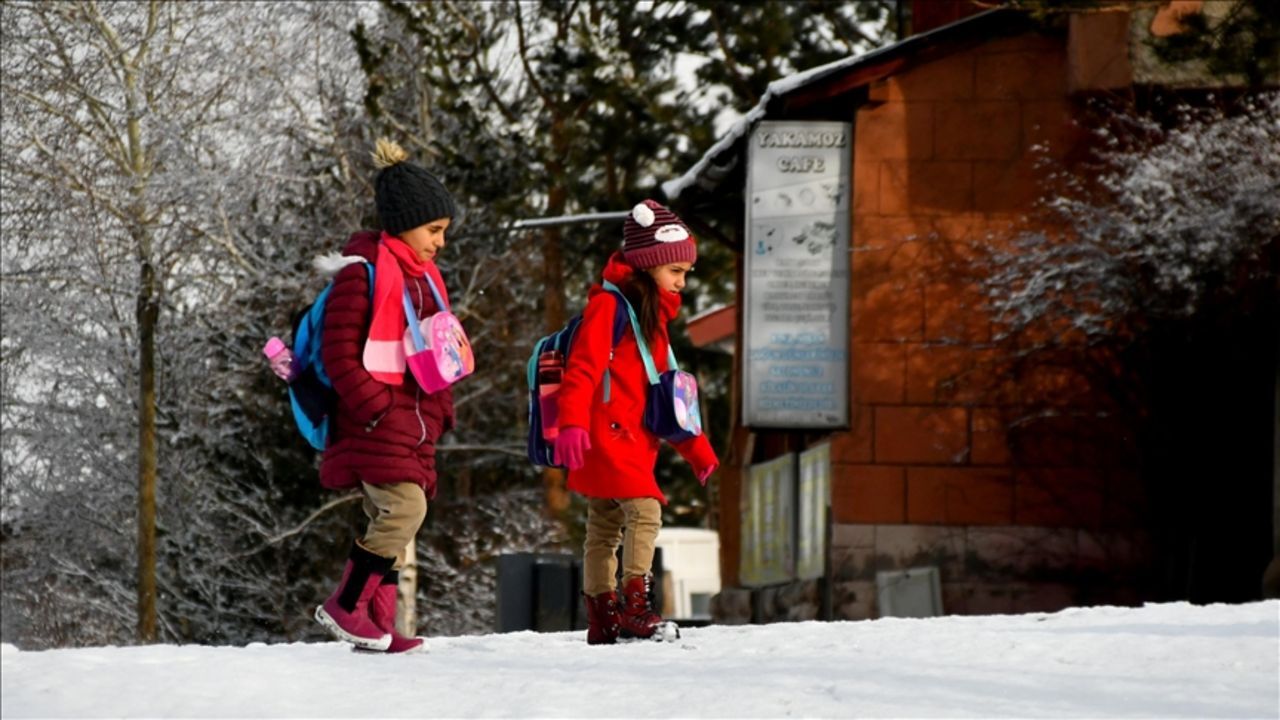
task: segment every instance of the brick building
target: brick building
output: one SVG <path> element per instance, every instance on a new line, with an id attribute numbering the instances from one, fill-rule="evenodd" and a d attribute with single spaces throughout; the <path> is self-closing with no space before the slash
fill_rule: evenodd
<path id="1" fill-rule="evenodd" d="M 1144 500 L 1126 431 L 1094 421 L 1074 425 L 1058 417 L 1028 424 L 1013 405 L 1058 402 L 1063 409 L 1089 407 L 1090 397 L 1068 367 L 1013 376 L 992 348 L 993 327 L 972 287 L 948 269 L 976 243 L 998 243 L 1026 225 L 1026 215 L 1047 187 L 1039 159 L 1068 163 L 1088 150 L 1088 134 L 1080 129 L 1087 102 L 1158 81 L 1134 39 L 1169 25 L 1168 8 L 1078 15 L 1050 30 L 1013 11 L 980 9 L 968 3 L 915 3 L 915 34 L 895 45 L 819 68 L 775 85 L 751 114 L 682 178 L 665 186 L 670 200 L 688 218 L 716 216 L 737 224 L 727 242 L 744 247 L 743 194 L 751 128 L 760 121 L 839 121 L 853 124 L 849 221 L 849 426 L 828 432 L 743 427 L 741 362 L 735 372 L 732 444 L 718 482 L 722 585 L 716 613 L 721 621 L 877 617 L 877 574 L 929 566 L 939 571 L 943 612 L 966 614 L 1052 610 L 1078 604 L 1129 603 L 1141 599 L 1133 578 L 1148 559 L 1148 541 L 1140 521 Z M 743 548 L 744 484 L 747 467 L 823 444 L 830 444 L 830 526 L 826 581 L 789 581 L 743 589 L 739 571 Z M 742 321 L 723 309 L 690 324 L 690 335 L 700 344 L 731 342 L 742 357 Z M 740 262 L 738 306 L 742 306 L 743 275 Z"/>

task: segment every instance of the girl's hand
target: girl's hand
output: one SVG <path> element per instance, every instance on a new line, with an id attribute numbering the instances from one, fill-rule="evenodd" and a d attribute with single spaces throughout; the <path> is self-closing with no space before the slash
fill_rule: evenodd
<path id="1" fill-rule="evenodd" d="M 585 452 L 591 449 L 588 433 L 582 427 L 562 427 L 554 443 L 553 456 L 556 461 L 570 470 L 577 470 L 585 464 Z"/>
<path id="2" fill-rule="evenodd" d="M 707 481 L 711 475 L 718 467 L 718 462 L 717 462 L 701 470 L 696 476 L 701 485 L 705 487 Z"/>

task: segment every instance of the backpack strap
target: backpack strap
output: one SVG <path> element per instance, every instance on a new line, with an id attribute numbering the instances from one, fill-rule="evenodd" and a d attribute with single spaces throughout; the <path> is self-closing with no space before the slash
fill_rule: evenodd
<path id="1" fill-rule="evenodd" d="M 447 303 L 443 300 L 441 295 L 436 285 L 429 272 L 424 272 L 423 274 L 428 284 L 436 304 L 437 308 L 443 311 L 447 311 L 452 312 Z"/>
<path id="2" fill-rule="evenodd" d="M 626 309 L 646 371 L 650 384 L 655 386 L 659 381 L 659 375 L 633 308 L 615 285 L 606 280 L 603 284 L 604 288 L 618 295 Z M 668 354 L 669 370 L 680 370 L 670 343 L 668 343 Z"/>
<path id="3" fill-rule="evenodd" d="M 615 319 L 609 361 L 613 359 L 613 353 L 629 326 L 629 317 L 627 312 L 629 304 L 624 295 L 614 286 L 609 291 L 618 299 L 615 308 Z M 603 378 L 604 388 L 604 403 L 609 403 L 611 396 L 611 386 L 609 369 L 607 363 Z"/>
<path id="4" fill-rule="evenodd" d="M 326 308 L 335 280 L 330 280 L 329 284 L 324 288 L 313 303 L 299 317 L 294 326 L 291 348 L 300 363 L 301 370 L 315 366 L 317 376 L 325 385 L 329 385 L 330 381 L 320 359 L 323 325 L 323 309 L 317 310 L 318 305 Z M 369 313 L 372 316 L 372 302 L 374 294 L 374 266 L 367 261 L 361 261 L 366 269 L 368 281 L 368 292 L 370 304 Z"/>
<path id="5" fill-rule="evenodd" d="M 362 262 L 367 272 L 367 278 L 369 307 L 366 320 L 366 326 L 371 325 L 374 308 L 375 286 L 375 269 L 374 264 L 366 260 Z M 366 327 L 363 333 L 367 336 L 370 328 Z"/>
<path id="6" fill-rule="evenodd" d="M 404 310 L 406 314 L 406 321 L 412 335 L 414 346 L 416 352 L 421 352 L 425 350 L 425 342 L 421 333 L 418 320 L 407 287 L 403 291 L 402 299 Z"/>
<path id="7" fill-rule="evenodd" d="M 416 320 L 417 312 L 412 303 L 407 286 L 403 290 L 403 303 L 406 315 L 406 321 L 411 331 L 416 351 L 420 352 L 424 350 L 426 346 L 420 330 L 419 324 Z M 424 272 L 423 275 L 433 296 L 436 305 L 439 310 L 448 312 L 451 310 L 444 301 L 429 272 Z"/>
<path id="8" fill-rule="evenodd" d="M 610 350 L 610 360 L 612 360 L 614 350 L 621 340 L 630 324 L 629 317 L 627 313 L 628 305 L 626 299 L 616 287 L 609 291 L 615 295 L 618 301 L 615 306 L 615 317 Z M 534 351 L 526 368 L 527 379 L 529 387 L 533 387 L 535 383 L 536 371 L 536 359 L 541 354 L 546 337 L 535 345 Z M 603 377 L 603 402 L 607 404 L 611 398 L 611 388 L 610 373 L 607 363 Z"/>
<path id="9" fill-rule="evenodd" d="M 529 360 L 526 365 L 526 369 L 527 383 L 529 388 L 534 388 L 536 381 L 536 372 L 538 359 L 547 338 L 543 337 L 537 341 Z"/>

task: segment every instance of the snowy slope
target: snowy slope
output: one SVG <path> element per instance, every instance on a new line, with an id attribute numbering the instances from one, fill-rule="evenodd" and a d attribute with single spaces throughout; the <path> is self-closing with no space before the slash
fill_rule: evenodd
<path id="1" fill-rule="evenodd" d="M 1050 615 L 956 617 L 689 629 L 679 643 L 588 647 L 581 633 L 495 635 L 431 639 L 428 654 L 401 657 L 356 654 L 339 644 L 252 645 L 247 647 L 161 646 L 23 652 L 7 644 L 0 655 L 0 713 L 5 718 L 38 717 L 785 717 L 1280 717 L 1280 601 L 1234 606 L 1153 605 L 1142 608 L 1073 609 Z"/>

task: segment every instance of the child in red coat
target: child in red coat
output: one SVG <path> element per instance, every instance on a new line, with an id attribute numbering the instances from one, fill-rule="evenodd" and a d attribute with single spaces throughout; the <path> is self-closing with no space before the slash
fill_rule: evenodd
<path id="1" fill-rule="evenodd" d="M 596 284 L 591 291 L 560 388 L 559 433 L 554 446 L 555 459 L 568 468 L 568 487 L 588 498 L 587 534 L 584 549 L 584 591 L 588 612 L 588 643 L 608 645 L 620 637 L 653 638 L 665 622 L 649 603 L 652 562 L 665 498 L 653 476 L 660 442 L 642 423 L 649 383 L 634 332 L 629 329 L 616 347 L 612 347 L 614 319 L 619 299 Z M 667 371 L 669 340 L 667 325 L 679 312 L 685 279 L 697 258 L 696 242 L 683 222 L 667 208 L 649 199 L 635 207 L 625 221 L 623 248 L 609 259 L 602 278 L 619 287 L 635 312 L 658 373 Z M 719 463 L 704 433 L 674 445 L 703 485 Z M 622 601 L 616 597 L 617 547 L 622 543 Z"/>

